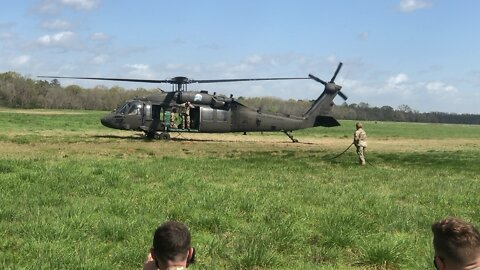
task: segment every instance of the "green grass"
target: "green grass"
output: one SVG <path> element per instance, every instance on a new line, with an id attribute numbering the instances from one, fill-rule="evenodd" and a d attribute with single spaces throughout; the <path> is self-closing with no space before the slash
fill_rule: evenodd
<path id="1" fill-rule="evenodd" d="M 36 110 L 31 110 L 31 113 L 27 110 L 20 111 L 12 109 L 4 109 L 0 108 L 0 121 L 2 124 L 2 131 L 7 132 L 26 132 L 36 132 L 48 130 L 76 131 L 95 130 L 104 129 L 100 122 L 101 117 L 107 114 L 107 112 L 97 111 L 67 110 L 62 111 Z"/>
<path id="2" fill-rule="evenodd" d="M 103 131 L 96 125 L 101 112 L 83 114 L 84 130 L 74 131 L 62 128 L 70 115 L 50 115 L 45 119 L 37 114 L 28 119 L 30 127 L 24 129 L 24 122 L 16 121 L 17 114 L 0 113 L 1 121 L 11 121 L 9 128 L 0 132 L 5 149 L 19 149 L 19 153 L 0 149 L 0 269 L 139 269 L 151 244 L 153 232 L 158 224 L 168 219 L 175 219 L 187 224 L 191 230 L 198 257 L 194 269 L 431 269 L 432 252 L 430 226 L 435 220 L 451 215 L 462 217 L 480 225 L 480 216 L 477 205 L 480 191 L 479 146 L 456 149 L 422 150 L 424 138 L 434 138 L 445 126 L 398 123 L 380 123 L 390 127 L 388 132 L 372 123 L 366 123 L 370 140 L 387 139 L 397 130 L 399 138 L 414 140 L 419 145 L 415 152 L 369 152 L 370 167 L 357 167 L 353 150 L 332 161 L 325 158 L 333 153 L 317 145 L 279 144 L 258 144 L 253 148 L 244 148 L 246 143 L 198 142 L 193 141 L 147 142 L 130 138 L 104 139 L 84 136 L 83 131 Z M 334 129 L 315 129 L 297 132 L 298 136 L 310 136 L 342 138 L 344 133 L 351 137 L 353 121 L 342 122 L 344 126 Z M 439 136 L 439 140 L 476 139 L 480 136 L 469 131 L 479 127 L 461 126 L 448 126 L 449 132 Z M 42 137 L 42 129 L 58 130 L 59 140 L 53 136 Z M 79 144 L 86 148 L 98 149 L 98 153 L 80 152 L 75 147 Z M 17 129 L 25 141 L 14 141 Z M 41 142 L 31 138 L 37 134 L 42 138 Z M 36 151 L 46 145 L 50 151 Z M 32 149 L 29 155 L 22 154 L 25 149 Z M 342 151 L 345 145 L 339 145 L 337 151 Z M 105 135 L 113 131 L 104 128 Z"/>
<path id="3" fill-rule="evenodd" d="M 368 133 L 369 138 L 389 139 L 393 140 L 397 138 L 422 139 L 454 139 L 459 138 L 478 139 L 480 136 L 480 125 L 467 125 L 445 124 L 408 123 L 400 122 L 376 122 L 365 122 L 364 125 Z M 346 120 L 340 121 L 341 126 L 333 128 L 324 128 L 320 127 L 296 131 L 295 134 L 304 136 L 321 137 L 352 138 L 356 121 Z"/>

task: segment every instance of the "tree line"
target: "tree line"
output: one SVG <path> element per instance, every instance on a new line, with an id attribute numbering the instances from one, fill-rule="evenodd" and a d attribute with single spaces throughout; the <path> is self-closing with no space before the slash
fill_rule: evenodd
<path id="1" fill-rule="evenodd" d="M 416 122 L 429 123 L 471 124 L 480 124 L 480 115 L 476 114 L 461 114 L 438 112 L 421 112 L 414 110 L 407 105 L 401 105 L 396 108 L 390 106 L 374 107 L 362 102 L 358 104 L 354 103 L 350 104 L 344 103 L 333 107 L 332 114 L 336 119 L 351 120 L 374 121 Z M 287 101 L 273 97 L 253 98 L 241 98 L 238 99 L 244 104 L 250 107 L 257 108 L 265 112 L 279 112 L 284 114 L 301 115 L 311 106 L 314 100 L 305 101 L 301 100 L 295 100 L 291 99 Z"/>
<path id="2" fill-rule="evenodd" d="M 50 81 L 44 80 L 36 80 L 25 77 L 15 72 L 0 73 L 0 106 L 6 107 L 31 109 L 35 108 L 54 109 L 112 110 L 125 101 L 136 96 L 146 96 L 159 91 L 158 89 L 149 89 L 139 88 L 131 90 L 116 86 L 111 87 L 99 86 L 92 88 L 85 88 L 75 85 L 63 87 L 56 78 Z M 349 120 L 416 122 L 433 123 L 476 124 L 480 124 L 480 115 L 472 114 L 461 114 L 437 112 L 424 113 L 414 110 L 407 105 L 402 105 L 397 108 L 393 108 L 389 106 L 373 107 L 367 103 L 351 104 L 344 103 L 333 107 L 332 113 L 335 118 Z M 284 100 L 272 97 L 238 97 L 238 101 L 245 105 L 267 113 L 278 113 L 294 115 L 302 115 L 312 104 L 314 100 Z"/>
<path id="3" fill-rule="evenodd" d="M 0 73 L 0 106 L 14 108 L 20 108 L 31 109 L 35 108 L 52 109 L 74 109 L 97 110 L 110 110 L 114 109 L 121 103 L 136 96 L 143 96 L 152 94 L 154 90 L 148 90 L 141 88 L 134 90 L 129 90 L 116 86 L 110 88 L 103 86 L 98 86 L 94 88 L 83 88 L 76 85 L 72 85 L 65 87 L 61 86 L 58 80 L 54 79 L 50 81 L 42 80 L 35 80 L 21 76 L 20 74 L 13 72 L 7 72 L 5 73 Z"/>

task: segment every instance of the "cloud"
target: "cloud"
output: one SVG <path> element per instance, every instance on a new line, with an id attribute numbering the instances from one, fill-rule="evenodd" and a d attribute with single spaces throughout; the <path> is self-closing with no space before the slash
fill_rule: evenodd
<path id="1" fill-rule="evenodd" d="M 70 6 L 78 10 L 90 10 L 96 7 L 99 1 L 100 0 L 60 0 L 60 1 L 63 5 Z"/>
<path id="2" fill-rule="evenodd" d="M 262 56 L 258 55 L 252 55 L 247 57 L 246 62 L 250 64 L 255 64 L 259 63 L 263 60 Z"/>
<path id="3" fill-rule="evenodd" d="M 37 41 L 40 45 L 42 45 L 46 47 L 54 47 L 71 48 L 75 48 L 79 46 L 77 40 L 76 34 L 74 32 L 70 31 L 63 31 L 52 35 L 45 35 L 38 38 Z"/>
<path id="4" fill-rule="evenodd" d="M 0 30 L 5 29 L 10 30 L 15 27 L 15 23 L 10 22 L 4 23 L 5 22 L 0 22 Z"/>
<path id="5" fill-rule="evenodd" d="M 378 81 L 372 80 L 367 80 L 349 79 L 344 81 L 342 91 L 351 98 L 347 101 L 351 103 L 367 102 L 374 106 L 382 106 L 387 105 L 395 108 L 402 104 L 406 104 L 415 109 L 419 109 L 422 111 L 459 111 L 470 110 L 463 106 L 471 102 L 462 97 L 462 92 L 454 85 L 437 80 L 415 80 L 411 78 L 405 73 L 399 73 L 387 77 L 383 80 Z"/>
<path id="6" fill-rule="evenodd" d="M 407 74 L 403 73 L 399 73 L 378 81 L 373 80 L 344 79 L 342 83 L 343 89 L 341 90 L 351 98 L 350 102 L 356 102 L 352 100 L 357 98 L 357 102 L 362 102 L 376 100 L 387 100 L 388 102 L 384 104 L 377 104 L 380 105 L 384 105 L 393 102 L 399 102 L 404 103 L 411 98 L 413 91 L 417 87 L 415 83 L 412 82 Z M 338 81 L 341 81 L 342 77 L 338 77 Z"/>
<path id="7" fill-rule="evenodd" d="M 53 30 L 65 30 L 70 28 L 71 26 L 70 22 L 58 19 L 50 21 L 48 21 L 42 23 L 42 27 Z"/>
<path id="8" fill-rule="evenodd" d="M 91 10 L 97 7 L 100 0 L 42 0 L 35 9 L 40 13 L 49 14 L 55 14 L 59 12 L 63 7 L 70 7 L 77 10 Z"/>
<path id="9" fill-rule="evenodd" d="M 409 80 L 408 74 L 400 73 L 396 75 L 389 78 L 388 77 L 387 83 L 387 87 L 390 88 L 402 88 Z"/>
<path id="10" fill-rule="evenodd" d="M 348 79 L 344 79 L 342 83 L 343 91 L 346 92 L 360 96 L 364 96 L 365 94 L 369 94 L 378 93 L 378 89 L 382 88 L 378 86 L 374 86 L 373 84 L 368 84 L 365 82 L 358 80 Z"/>
<path id="11" fill-rule="evenodd" d="M 100 55 L 98 55 L 93 58 L 92 62 L 95 64 L 103 64 L 108 60 L 108 56 L 104 54 Z"/>
<path id="12" fill-rule="evenodd" d="M 327 57 L 327 62 L 331 64 L 334 64 L 338 65 L 339 61 L 335 55 L 331 55 Z"/>
<path id="13" fill-rule="evenodd" d="M 308 73 L 304 70 L 311 72 L 321 66 L 334 66 L 338 65 L 338 59 L 334 56 L 330 56 L 324 59 L 319 63 L 311 58 L 301 54 L 291 53 L 285 53 L 283 54 L 254 54 L 247 56 L 239 62 L 235 64 L 221 63 L 221 66 L 216 69 L 221 74 L 229 74 L 236 77 L 252 76 L 256 77 L 261 76 L 269 76 L 276 73 L 279 69 L 283 69 L 282 73 L 297 74 L 303 74 Z M 220 64 L 217 63 L 212 67 L 216 67 Z"/>
<path id="14" fill-rule="evenodd" d="M 0 21 L 0 40 L 7 41 L 13 40 L 14 39 L 16 35 L 13 31 L 13 29 L 15 26 L 15 24 L 13 23 L 1 23 Z"/>
<path id="15" fill-rule="evenodd" d="M 439 95 L 450 94 L 454 94 L 458 93 L 458 89 L 454 86 L 445 83 L 440 81 L 434 81 L 426 83 L 425 87 L 430 94 Z"/>
<path id="16" fill-rule="evenodd" d="M 400 11 L 405 12 L 412 12 L 420 9 L 429 8 L 433 6 L 433 5 L 431 2 L 422 0 L 401 0 L 399 6 Z"/>
<path id="17" fill-rule="evenodd" d="M 129 76 L 133 78 L 138 78 L 153 79 L 154 77 L 154 75 L 149 65 L 143 64 L 128 64 L 124 66 L 129 69 L 128 73 L 128 77 Z"/>
<path id="18" fill-rule="evenodd" d="M 44 0 L 40 2 L 39 2 L 35 9 L 37 11 L 40 13 L 49 14 L 57 13 L 59 9 L 59 5 L 58 5 L 57 1 L 53 0 Z"/>
<path id="19" fill-rule="evenodd" d="M 23 66 L 29 63 L 31 59 L 31 56 L 27 55 L 20 55 L 22 56 L 14 57 L 15 58 L 11 59 L 10 64 L 15 67 L 18 67 Z"/>
<path id="20" fill-rule="evenodd" d="M 97 41 L 107 41 L 111 39 L 112 38 L 108 35 L 102 32 L 97 32 L 93 34 L 92 33 L 91 39 Z"/>
<path id="21" fill-rule="evenodd" d="M 15 34 L 14 34 L 10 32 L 0 32 L 0 40 L 5 41 L 9 41 L 14 39 L 15 38 Z"/>

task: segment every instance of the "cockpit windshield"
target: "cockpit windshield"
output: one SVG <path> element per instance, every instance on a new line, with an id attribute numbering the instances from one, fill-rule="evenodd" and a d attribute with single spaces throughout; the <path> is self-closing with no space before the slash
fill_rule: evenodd
<path id="1" fill-rule="evenodd" d="M 128 102 L 124 103 L 121 107 L 120 105 L 116 111 L 117 114 L 125 114 L 127 110 L 130 105 L 130 102 Z"/>
<path id="2" fill-rule="evenodd" d="M 141 114 L 142 112 L 142 103 L 134 101 L 128 101 L 130 102 L 126 102 L 121 106 L 119 106 L 119 107 L 116 111 L 117 114 L 122 114 L 126 115 L 126 114 L 130 115 L 134 115 Z"/>

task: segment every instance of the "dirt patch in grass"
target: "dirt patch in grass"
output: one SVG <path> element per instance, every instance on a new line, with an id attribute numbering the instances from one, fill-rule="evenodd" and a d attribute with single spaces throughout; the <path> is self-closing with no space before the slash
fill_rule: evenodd
<path id="1" fill-rule="evenodd" d="M 38 133 L 40 140 L 26 143 L 18 143 L 13 140 L 4 140 L 0 142 L 0 154 L 4 156 L 17 156 L 21 157 L 46 155 L 60 158 L 69 156 L 124 157 L 136 156 L 140 158 L 171 156 L 184 157 L 193 155 L 204 156 L 227 156 L 236 155 L 246 152 L 274 152 L 294 151 L 298 153 L 314 153 L 334 154 L 339 153 L 350 145 L 352 139 L 334 138 L 325 137 L 321 138 L 298 137 L 300 143 L 293 143 L 285 136 L 276 133 L 272 134 L 253 133 L 246 135 L 239 133 L 232 133 L 220 134 L 172 133 L 172 141 L 150 141 L 145 139 L 141 133 L 122 131 L 115 131 L 108 134 L 97 132 L 60 132 L 46 131 Z M 441 139 L 399 139 L 391 140 L 369 140 L 368 152 L 372 153 L 379 152 L 413 152 L 436 151 L 450 151 L 474 149 L 480 149 L 480 141 L 472 139 L 453 139 L 449 140 Z M 10 133 L 6 136 L 14 138 L 15 134 Z M 349 151 L 354 151 L 353 147 Z"/>

